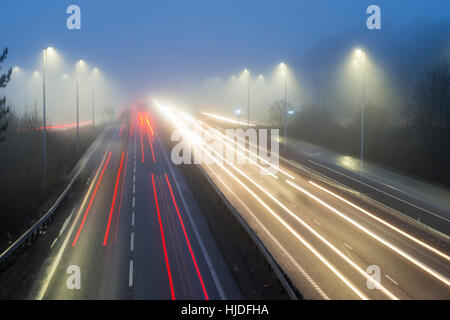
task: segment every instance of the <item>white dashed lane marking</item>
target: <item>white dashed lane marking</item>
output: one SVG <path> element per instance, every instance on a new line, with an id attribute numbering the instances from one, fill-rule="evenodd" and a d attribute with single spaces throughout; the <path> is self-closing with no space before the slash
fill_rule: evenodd
<path id="1" fill-rule="evenodd" d="M 348 244 L 344 242 L 344 246 L 348 248 L 349 250 L 353 250 L 353 248 Z"/>
<path id="2" fill-rule="evenodd" d="M 130 249 L 131 257 L 135 256 L 134 255 L 134 237 L 135 215 L 135 193 L 136 171 L 136 137 L 135 135 L 134 153 L 134 157 L 133 178 L 133 186 L 132 209 L 131 224 L 130 245 Z M 130 259 L 129 272 L 129 286 L 130 290 L 132 289 L 133 285 L 133 278 L 134 262 L 133 258 Z"/>
<path id="3" fill-rule="evenodd" d="M 131 288 L 133 285 L 133 260 L 130 260 L 129 271 L 129 287 Z"/>
<path id="4" fill-rule="evenodd" d="M 385 277 L 393 283 L 398 286 L 398 282 L 396 282 L 393 278 L 386 274 Z"/>

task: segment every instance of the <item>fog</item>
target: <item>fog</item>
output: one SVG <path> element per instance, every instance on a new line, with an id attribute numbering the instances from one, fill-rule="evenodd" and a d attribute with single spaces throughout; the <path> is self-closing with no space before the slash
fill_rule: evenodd
<path id="1" fill-rule="evenodd" d="M 171 88 L 158 92 L 158 98 L 162 98 L 172 102 L 178 106 L 192 110 L 214 112 L 247 119 L 248 93 L 250 91 L 250 120 L 258 122 L 269 122 L 269 109 L 272 103 L 277 100 L 284 100 L 285 92 L 285 75 L 280 62 L 271 68 L 259 72 L 248 69 L 237 70 L 233 73 L 212 77 L 205 78 L 197 81 L 188 81 L 177 84 Z M 304 100 L 304 95 L 301 85 L 295 75 L 288 68 L 287 75 L 288 101 L 292 103 L 294 107 L 299 108 Z"/>
<path id="2" fill-rule="evenodd" d="M 411 89 L 416 80 L 422 77 L 429 69 L 450 57 L 450 26 L 448 22 L 434 23 L 419 21 L 414 25 L 387 28 L 375 31 L 339 31 L 335 35 L 319 38 L 314 45 L 307 47 L 294 43 L 283 59 L 257 59 L 258 62 L 237 60 L 230 56 L 230 61 L 217 60 L 216 67 L 209 67 L 207 74 L 203 68 L 181 80 L 179 75 L 173 75 L 173 81 L 148 86 L 148 92 L 143 92 L 142 96 L 162 98 L 180 106 L 194 110 L 213 112 L 247 119 L 248 89 L 250 102 L 250 121 L 266 123 L 270 121 L 269 107 L 275 102 L 284 99 L 285 89 L 285 75 L 281 69 L 281 61 L 287 64 L 287 99 L 297 114 L 310 107 L 319 107 L 328 111 L 328 115 L 341 124 L 345 125 L 353 120 L 362 103 L 362 81 L 364 72 L 366 103 L 388 108 L 395 120 L 401 120 L 401 112 L 411 99 Z M 87 60 L 79 67 L 79 90 L 80 122 L 90 121 L 92 117 L 92 96 L 95 91 L 95 118 L 102 121 L 104 107 L 119 108 L 141 98 L 137 94 L 119 90 L 127 87 L 127 80 L 116 81 L 108 74 L 110 68 L 114 75 L 115 69 L 110 66 L 105 68 L 92 64 Z M 48 52 L 46 77 L 47 99 L 47 117 L 49 125 L 72 123 L 76 120 L 76 59 L 57 51 Z M 10 83 L 3 91 L 14 112 L 21 113 L 32 107 L 42 111 L 42 53 L 36 53 L 34 67 L 15 66 Z M 355 51 L 359 47 L 365 54 L 364 71 L 359 63 L 355 63 Z M 154 83 L 158 75 L 150 74 L 148 83 Z M 242 66 L 225 72 L 230 64 Z M 129 102 L 124 99 L 130 96 L 134 97 Z M 99 71 L 95 75 L 93 71 L 96 66 Z M 170 78 L 170 74 L 165 74 L 164 79 Z"/>
<path id="3" fill-rule="evenodd" d="M 46 82 L 46 109 L 47 125 L 61 125 L 76 123 L 76 103 L 77 99 L 76 82 L 76 69 L 77 63 L 70 61 L 53 49 L 47 51 L 45 82 Z M 117 110 L 122 106 L 123 100 L 119 84 L 108 76 L 108 72 L 83 60 L 78 64 L 79 86 L 79 111 L 80 123 L 87 123 L 92 121 L 92 106 L 94 98 L 94 106 L 95 122 L 99 123 L 105 119 L 104 109 L 113 107 Z M 4 91 L 11 111 L 19 115 L 37 108 L 39 117 L 42 117 L 43 91 L 43 52 L 37 58 L 34 68 L 25 69 L 20 66 L 13 67 L 11 79 Z"/>
<path id="4" fill-rule="evenodd" d="M 365 76 L 366 84 L 366 98 L 367 104 L 388 108 L 394 117 L 398 117 L 401 112 L 410 102 L 414 84 L 424 76 L 429 70 L 446 61 L 450 61 L 450 22 L 431 23 L 419 21 L 414 25 L 379 30 L 375 33 L 367 30 L 363 32 L 346 32 L 325 40 L 318 41 L 317 45 L 301 55 L 292 55 L 292 62 L 295 66 L 295 70 L 307 81 L 303 82 L 308 93 L 305 103 L 321 105 L 326 108 L 341 122 L 346 122 L 361 107 L 362 93 L 361 70 L 352 62 L 355 58 L 354 49 L 361 48 L 366 54 Z"/>
<path id="5" fill-rule="evenodd" d="M 449 22 L 433 23 L 419 21 L 416 25 L 392 28 L 388 30 L 353 32 L 341 32 L 327 38 L 318 39 L 314 46 L 291 51 L 286 62 L 288 70 L 287 89 L 287 99 L 297 113 L 311 106 L 325 109 L 330 117 L 342 125 L 346 125 L 354 119 L 362 104 L 362 85 L 364 72 L 366 104 L 387 108 L 392 116 L 391 121 L 402 121 L 402 111 L 410 102 L 413 84 L 431 68 L 450 58 L 450 26 Z M 247 77 L 250 76 L 250 121 L 269 122 L 269 108 L 275 101 L 284 99 L 284 75 L 281 71 L 280 61 L 272 61 L 262 68 L 249 68 L 244 61 L 241 70 L 232 70 L 226 74 L 210 74 L 200 78 L 186 80 L 152 93 L 152 97 L 164 98 L 180 106 L 196 110 L 213 112 L 247 119 Z M 360 62 L 356 62 L 355 51 L 358 47 L 365 52 L 364 69 Z M 221 70 L 219 60 L 217 69 Z M 247 67 L 250 73 L 244 73 Z M 246 63 L 251 65 L 251 60 Z"/>

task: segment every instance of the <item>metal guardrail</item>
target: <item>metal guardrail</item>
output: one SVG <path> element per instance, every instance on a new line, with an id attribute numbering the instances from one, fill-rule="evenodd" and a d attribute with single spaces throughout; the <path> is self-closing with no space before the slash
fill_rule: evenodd
<path id="1" fill-rule="evenodd" d="M 283 287 L 286 291 L 289 296 L 292 300 L 299 300 L 299 295 L 297 294 L 297 290 L 292 284 L 290 280 L 284 272 L 271 254 L 260 239 L 244 219 L 233 206 L 205 171 L 202 166 L 197 166 L 200 172 L 206 180 L 212 187 L 220 199 L 230 211 L 238 222 L 244 229 L 256 245 L 267 261 L 271 267 Z"/>
<path id="2" fill-rule="evenodd" d="M 106 127 L 99 135 L 89 148 L 76 164 L 69 175 L 69 177 L 72 176 L 71 180 L 65 189 L 52 206 L 37 222 L 24 233 L 13 243 L 3 252 L 0 255 L 0 265 L 4 263 L 7 259 L 12 254 L 19 248 L 24 245 L 27 244 L 27 240 L 34 236 L 37 236 L 40 230 L 44 229 L 48 224 L 50 220 L 54 213 L 69 191 L 72 187 L 75 181 L 98 146 L 100 139 L 102 139 L 104 135 Z"/>
<path id="3" fill-rule="evenodd" d="M 36 235 L 41 229 L 41 228 L 46 226 L 48 221 L 51 217 L 68 192 L 71 188 L 78 174 L 72 178 L 72 179 L 66 188 L 50 209 L 29 229 L 13 243 L 2 253 L 0 255 L 0 264 L 4 262 L 17 248 L 26 243 L 26 242 L 32 235 Z"/>

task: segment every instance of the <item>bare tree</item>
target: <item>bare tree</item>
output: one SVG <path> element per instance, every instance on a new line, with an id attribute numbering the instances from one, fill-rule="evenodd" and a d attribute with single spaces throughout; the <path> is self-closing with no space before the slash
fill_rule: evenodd
<path id="1" fill-rule="evenodd" d="M 5 139 L 5 135 L 8 125 L 9 106 L 8 108 L 6 105 L 6 98 L 4 95 L 0 100 L 0 141 L 3 141 Z M 0 77 L 0 88 L 2 88 L 6 87 L 7 83 L 9 82 L 12 71 L 12 68 L 9 68 L 7 72 L 5 74 L 1 74 Z M 6 48 L 5 48 L 0 56 L 0 63 L 2 63 L 6 58 L 8 53 L 8 49 Z M 1 70 L 1 65 L 0 67 L 0 72 Z"/>
<path id="2" fill-rule="evenodd" d="M 414 101 L 411 117 L 412 124 L 419 130 L 422 137 L 427 140 L 432 139 L 444 138 L 450 141 L 450 68 L 448 63 L 444 62 L 443 64 L 428 72 L 422 80 L 414 85 L 414 91 L 413 95 Z"/>
<path id="3" fill-rule="evenodd" d="M 270 111 L 270 118 L 274 125 L 282 126 L 283 122 L 283 115 L 285 111 L 285 110 L 289 110 L 292 109 L 292 104 L 288 102 L 287 103 L 283 100 L 279 100 L 274 102 L 270 108 L 269 113 Z"/>
<path id="4" fill-rule="evenodd" d="M 427 72 L 423 79 L 414 85 L 413 98 L 413 103 L 410 109 L 410 127 L 413 134 L 417 136 L 416 146 L 421 152 L 419 158 L 415 161 L 428 162 L 423 165 L 432 168 L 433 174 L 440 173 L 435 178 L 442 179 L 450 174 L 450 150 L 449 148 L 450 142 L 450 65 L 446 62 Z"/>

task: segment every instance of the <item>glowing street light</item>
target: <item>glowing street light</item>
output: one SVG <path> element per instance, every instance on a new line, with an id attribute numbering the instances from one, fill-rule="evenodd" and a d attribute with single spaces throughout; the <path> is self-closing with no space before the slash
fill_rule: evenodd
<path id="1" fill-rule="evenodd" d="M 284 109 L 283 116 L 284 134 L 284 152 L 286 152 L 286 146 L 287 140 L 286 141 L 287 122 L 287 66 L 285 63 L 281 63 L 280 65 L 282 74 L 284 74 L 285 79 L 284 98 Z"/>
<path id="2" fill-rule="evenodd" d="M 250 74 L 248 70 L 249 69 L 244 69 L 244 75 L 246 75 L 247 79 L 247 125 L 248 127 L 250 123 L 249 118 L 250 120 Z"/>
<path id="3" fill-rule="evenodd" d="M 43 181 L 44 195 L 46 195 L 47 189 L 47 157 L 46 134 L 46 130 L 47 132 L 46 123 L 46 78 L 45 80 L 46 72 L 46 67 L 47 53 L 52 52 L 53 52 L 53 48 L 51 47 L 47 47 L 43 48 Z M 34 74 L 32 75 L 38 74 L 36 70 Z"/>
<path id="4" fill-rule="evenodd" d="M 79 65 L 84 63 L 85 62 L 81 59 L 76 62 L 76 106 L 77 122 L 76 120 L 77 126 L 77 144 L 76 149 L 77 155 L 79 152 Z"/>
<path id="5" fill-rule="evenodd" d="M 96 66 L 93 70 L 92 75 L 93 76 L 92 83 L 92 124 L 93 130 L 95 127 L 95 122 L 94 124 L 95 116 L 94 110 L 95 98 L 95 77 L 98 73 L 99 72 L 97 67 Z"/>
<path id="6" fill-rule="evenodd" d="M 361 69 L 362 87 L 362 94 L 361 117 L 361 136 L 360 157 L 360 171 L 362 175 L 363 173 L 364 148 L 364 114 L 366 101 L 365 92 L 365 65 L 366 55 L 364 51 L 360 49 L 356 49 L 355 51 L 355 55 L 354 64 L 359 65 L 360 65 Z"/>

